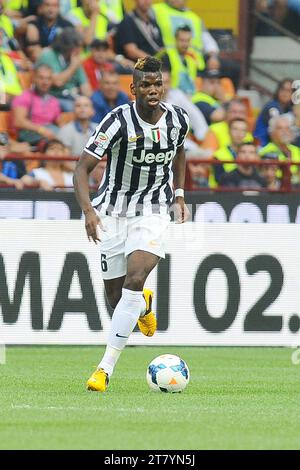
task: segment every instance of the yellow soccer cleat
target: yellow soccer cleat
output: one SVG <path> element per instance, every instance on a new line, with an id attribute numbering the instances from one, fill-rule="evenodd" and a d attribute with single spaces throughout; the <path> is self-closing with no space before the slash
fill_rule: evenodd
<path id="1" fill-rule="evenodd" d="M 102 369 L 97 369 L 91 376 L 88 380 L 87 383 L 87 389 L 92 391 L 105 392 L 108 386 L 109 380 L 108 374 Z"/>
<path id="2" fill-rule="evenodd" d="M 146 302 L 146 313 L 138 319 L 138 326 L 140 330 L 144 335 L 149 337 L 153 336 L 157 328 L 157 322 L 156 317 L 152 309 L 153 291 L 149 290 L 151 289 L 144 288 L 143 291 L 143 295 Z"/>

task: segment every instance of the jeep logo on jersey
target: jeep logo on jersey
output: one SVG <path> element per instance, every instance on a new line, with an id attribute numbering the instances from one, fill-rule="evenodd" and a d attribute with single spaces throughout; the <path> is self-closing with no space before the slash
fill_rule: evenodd
<path id="1" fill-rule="evenodd" d="M 176 151 L 177 150 L 163 151 L 155 154 L 150 152 L 148 153 L 143 149 L 140 154 L 139 156 L 134 155 L 132 159 L 134 163 L 141 163 L 150 164 L 154 163 L 167 164 L 175 157 Z"/>

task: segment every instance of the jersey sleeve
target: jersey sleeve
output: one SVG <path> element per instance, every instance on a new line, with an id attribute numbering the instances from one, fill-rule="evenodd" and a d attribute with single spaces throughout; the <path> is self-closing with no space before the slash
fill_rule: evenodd
<path id="1" fill-rule="evenodd" d="M 189 131 L 190 124 L 188 115 L 185 111 L 181 109 L 181 113 L 180 122 L 181 126 L 179 131 L 179 135 L 177 145 L 177 147 L 181 147 L 184 143 L 187 135 Z"/>
<path id="2" fill-rule="evenodd" d="M 100 123 L 96 128 L 93 134 L 88 141 L 84 150 L 85 152 L 90 154 L 96 158 L 101 160 L 104 155 L 107 151 L 112 149 L 115 144 L 121 137 L 121 124 L 119 119 L 116 113 L 112 112 L 107 115 Z"/>

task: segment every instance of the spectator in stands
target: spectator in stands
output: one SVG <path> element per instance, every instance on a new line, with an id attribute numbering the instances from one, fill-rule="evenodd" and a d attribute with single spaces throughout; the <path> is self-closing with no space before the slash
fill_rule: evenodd
<path id="1" fill-rule="evenodd" d="M 293 129 L 295 137 L 293 142 L 292 142 L 294 146 L 300 147 L 300 103 L 293 106 L 292 115 L 291 117 L 295 120 L 294 121 Z"/>
<path id="2" fill-rule="evenodd" d="M 67 28 L 54 39 L 51 47 L 45 50 L 39 58 L 38 64 L 45 64 L 50 66 L 54 72 L 53 79 L 53 86 L 50 92 L 59 99 L 62 111 L 69 112 L 73 110 L 74 101 L 75 97 L 79 94 L 90 96 L 92 91 L 81 63 L 81 53 L 82 39 L 78 32 L 72 28 Z"/>
<path id="3" fill-rule="evenodd" d="M 226 116 L 225 110 L 222 106 L 221 103 L 225 101 L 224 97 L 224 93 L 221 86 L 220 79 L 220 74 L 218 70 L 206 70 L 203 75 L 201 91 L 194 94 L 192 99 L 193 103 L 197 106 L 204 116 L 206 120 L 208 125 L 209 125 L 215 122 L 219 122 L 224 120 Z"/>
<path id="4" fill-rule="evenodd" d="M 17 40 L 14 36 L 16 29 L 12 21 L 8 16 L 4 14 L 4 0 L 0 0 L 0 23 L 1 45 L 0 47 L 3 53 L 4 52 L 13 60 L 16 67 L 18 69 L 26 70 L 30 68 L 29 62 L 24 53 L 21 49 L 19 44 Z"/>
<path id="5" fill-rule="evenodd" d="M 21 190 L 24 186 L 23 182 L 16 176 L 18 176 L 16 172 L 14 173 L 13 177 L 7 176 L 7 165 L 5 166 L 2 162 L 3 158 L 10 152 L 9 145 L 9 141 L 8 137 L 6 133 L 0 132 L 0 184 L 4 184 L 15 187 L 15 189 Z M 5 164 L 10 164 L 11 162 L 6 161 Z"/>
<path id="6" fill-rule="evenodd" d="M 214 158 L 221 161 L 230 161 L 234 162 L 237 157 L 238 150 L 240 145 L 244 142 L 247 137 L 248 129 L 248 124 L 246 120 L 242 119 L 234 119 L 229 122 L 230 145 L 221 148 L 217 150 L 214 154 Z M 210 188 L 216 187 L 220 181 L 221 178 L 225 172 L 233 171 L 236 167 L 236 163 L 226 163 L 223 165 L 213 165 L 212 170 L 209 181 Z"/>
<path id="7" fill-rule="evenodd" d="M 183 108 L 188 114 L 190 119 L 190 124 L 194 135 L 198 141 L 202 141 L 204 138 L 208 129 L 206 121 L 203 115 L 199 109 L 192 103 L 189 97 L 180 90 L 171 87 L 170 73 L 164 70 L 163 75 L 164 93 L 163 100 L 170 104 L 174 104 L 178 106 Z"/>
<path id="8" fill-rule="evenodd" d="M 2 32 L 2 43 L 1 48 L 7 51 L 12 49 L 12 47 L 14 44 L 15 39 L 14 38 L 14 28 L 12 20 L 6 15 L 4 11 L 4 7 L 5 3 L 4 0 L 0 0 L 0 28 Z"/>
<path id="9" fill-rule="evenodd" d="M 107 41 L 98 39 L 94 39 L 90 46 L 91 51 L 91 55 L 82 63 L 91 86 L 94 91 L 98 90 L 101 77 L 103 72 L 111 72 L 115 71 L 115 66 L 110 60 L 109 49 L 109 45 Z"/>
<path id="10" fill-rule="evenodd" d="M 237 154 L 237 158 L 246 163 L 239 163 L 236 169 L 230 172 L 225 172 L 220 179 L 220 186 L 230 188 L 251 189 L 256 190 L 254 189 L 264 188 L 266 184 L 263 178 L 259 174 L 256 169 L 252 162 L 258 159 L 255 143 L 251 142 L 245 142 L 241 144 L 240 143 Z"/>
<path id="11" fill-rule="evenodd" d="M 299 36 L 300 7 L 300 3 L 299 0 L 256 0 L 256 11 L 262 14 L 266 19 L 272 19 L 276 23 L 293 33 Z M 282 32 L 273 26 L 265 23 L 264 21 L 259 19 L 256 25 L 256 36 L 280 36 L 284 35 Z"/>
<path id="12" fill-rule="evenodd" d="M 116 107 L 124 104 L 129 103 L 129 99 L 127 95 L 120 90 L 120 82 L 118 74 L 114 72 L 104 72 L 101 81 L 100 90 L 97 90 L 91 97 L 93 105 L 95 110 L 95 114 L 92 120 L 94 122 L 99 123 L 106 115 L 108 113 Z"/>
<path id="13" fill-rule="evenodd" d="M 74 105 L 74 120 L 63 126 L 58 133 L 58 139 L 63 142 L 65 146 L 69 148 L 72 156 L 80 156 L 88 140 L 91 136 L 96 128 L 97 124 L 91 122 L 91 119 L 94 114 L 94 110 L 92 105 L 91 98 L 80 96 L 76 98 Z"/>
<path id="14" fill-rule="evenodd" d="M 219 48 L 217 43 L 212 36 L 207 30 L 201 18 L 195 13 L 186 7 L 187 0 L 166 0 L 163 2 L 154 4 L 153 9 L 155 13 L 155 17 L 161 31 L 163 40 L 165 47 L 174 47 L 175 43 L 175 31 L 180 27 L 187 25 L 192 29 L 192 47 L 196 53 L 198 60 L 198 68 L 203 71 L 205 67 L 205 58 L 219 57 Z M 220 59 L 222 66 L 222 76 L 231 77 L 236 89 L 238 88 L 240 75 L 240 65 L 234 61 L 226 59 Z"/>
<path id="15" fill-rule="evenodd" d="M 10 186 L 14 186 L 13 187 L 18 190 L 22 190 L 24 188 L 24 184 L 21 179 L 16 179 L 10 178 L 6 176 L 0 171 L 0 182 L 1 186 L 3 184 Z"/>
<path id="16" fill-rule="evenodd" d="M 207 188 L 208 186 L 209 168 L 207 164 L 203 164 L 199 159 L 198 163 L 197 161 L 189 161 L 189 159 L 187 159 L 187 173 L 189 176 L 192 190 L 201 190 L 201 188 Z"/>
<path id="17" fill-rule="evenodd" d="M 289 115 L 280 115 L 273 117 L 270 121 L 268 130 L 271 140 L 272 141 L 259 151 L 260 157 L 270 153 L 275 153 L 278 157 L 278 161 L 283 161 L 300 162 L 300 148 L 292 144 L 294 137 L 292 122 Z M 295 185 L 299 183 L 300 177 L 300 172 L 299 174 L 300 167 L 296 166 L 291 166 L 290 170 L 292 174 L 292 183 Z M 288 171 L 287 169 L 282 177 L 285 177 Z"/>
<path id="18" fill-rule="evenodd" d="M 113 25 L 117 25 L 123 20 L 125 12 L 125 8 L 123 2 L 123 0 L 101 0 L 100 3 L 100 12 L 106 16 L 111 24 Z"/>
<path id="19" fill-rule="evenodd" d="M 55 159 L 52 160 L 51 157 L 66 157 L 69 153 L 68 149 L 64 145 L 63 143 L 55 139 L 48 142 L 44 152 L 47 157 L 51 158 L 44 161 L 41 167 L 33 169 L 30 173 L 22 177 L 22 183 L 32 185 L 36 182 L 41 189 L 47 190 L 49 191 L 55 189 L 55 187 L 73 187 L 73 172 L 67 172 L 63 170 L 63 162 Z"/>
<path id="20" fill-rule="evenodd" d="M 6 132 L 0 132 L 0 160 L 4 158 L 8 154 L 14 153 L 23 155 L 26 154 L 30 155 L 30 147 L 28 143 L 20 143 L 10 138 Z M 19 159 L 17 160 L 6 160 L 2 161 L 2 174 L 9 178 L 15 179 L 19 179 L 26 174 L 26 169 L 24 161 Z"/>
<path id="21" fill-rule="evenodd" d="M 191 48 L 192 35 L 192 31 L 190 27 L 186 25 L 178 28 L 175 33 L 175 47 L 168 47 L 161 52 L 159 56 L 163 63 L 165 69 L 169 70 L 171 74 L 171 82 L 173 88 L 178 88 L 188 95 L 193 96 L 196 91 L 196 86 L 195 82 L 199 68 L 196 54 L 194 52 Z"/>
<path id="22" fill-rule="evenodd" d="M 231 139 L 229 129 L 229 123 L 235 119 L 247 120 L 247 108 L 245 104 L 242 100 L 238 99 L 234 99 L 224 105 L 226 112 L 226 119 L 221 122 L 212 124 L 209 128 L 208 132 L 205 137 L 204 141 L 202 145 L 203 148 L 211 151 L 212 156 L 219 148 L 223 148 L 231 145 Z M 249 133 L 247 133 L 246 140 L 249 141 L 253 140 L 253 136 Z"/>
<path id="23" fill-rule="evenodd" d="M 41 49 L 50 46 L 59 33 L 61 33 L 64 28 L 68 27 L 72 27 L 72 24 L 61 16 L 59 10 L 59 0 L 42 0 L 38 9 L 38 15 L 37 19 L 29 24 L 27 29 L 26 38 L 27 43 L 35 44 L 36 54 L 40 56 Z"/>
<path id="24" fill-rule="evenodd" d="M 37 146 L 42 139 L 51 140 L 55 138 L 58 131 L 57 122 L 61 112 L 58 99 L 48 93 L 53 85 L 53 73 L 51 68 L 46 65 L 39 65 L 35 71 L 32 89 L 24 91 L 23 94 L 15 98 L 12 106 L 15 126 L 19 131 L 19 140 Z"/>
<path id="25" fill-rule="evenodd" d="M 10 16 L 10 18 L 17 19 L 24 17 L 28 18 L 28 15 L 36 16 L 38 13 L 38 7 L 40 4 L 41 0 L 4 0 L 6 14 Z M 35 18 L 30 18 L 33 19 Z"/>
<path id="26" fill-rule="evenodd" d="M 257 119 L 256 126 L 254 132 L 254 136 L 259 142 L 261 146 L 267 145 L 270 141 L 270 137 L 268 133 L 268 128 L 269 122 L 271 118 L 292 111 L 292 96 L 293 90 L 292 85 L 293 81 L 290 79 L 284 79 L 279 83 L 276 91 L 272 100 L 267 103 L 262 110 Z"/>
<path id="27" fill-rule="evenodd" d="M 278 162 L 278 155 L 273 153 L 266 153 L 261 159 L 265 161 L 273 164 L 263 165 L 262 165 L 259 170 L 260 173 L 264 180 L 265 180 L 266 186 L 269 190 L 279 190 L 281 186 L 281 181 L 279 177 L 278 179 L 278 173 L 279 167 L 277 163 L 275 162 Z"/>
<path id="28" fill-rule="evenodd" d="M 160 30 L 153 13 L 152 6 L 153 0 L 135 0 L 135 7 L 133 11 L 126 15 L 119 25 L 118 27 L 115 41 L 117 53 L 121 54 L 134 61 L 147 55 L 154 55 L 163 48 L 163 42 Z"/>
<path id="29" fill-rule="evenodd" d="M 3 33 L 0 29 L 0 86 L 1 104 L 4 105 L 4 104 L 9 105 L 13 97 L 21 94 L 22 90 L 20 85 L 16 68 L 12 60 L 2 49 Z"/>
<path id="30" fill-rule="evenodd" d="M 100 12 L 100 2 L 97 0 L 82 0 L 81 5 L 71 9 L 71 10 L 67 17 L 77 29 L 79 33 L 83 36 L 85 45 L 89 47 L 92 42 L 94 38 L 104 40 L 106 39 L 109 27 L 109 22 L 107 16 Z"/>

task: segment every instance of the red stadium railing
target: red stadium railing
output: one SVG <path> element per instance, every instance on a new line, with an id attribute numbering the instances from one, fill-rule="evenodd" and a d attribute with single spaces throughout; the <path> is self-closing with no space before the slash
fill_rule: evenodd
<path id="1" fill-rule="evenodd" d="M 290 167 L 300 166 L 300 162 L 295 162 L 288 160 L 284 161 L 274 160 L 264 160 L 258 159 L 247 162 L 238 159 L 234 160 L 224 160 L 220 161 L 213 158 L 202 159 L 196 158 L 192 158 L 187 160 L 186 182 L 185 186 L 186 190 L 194 191 L 221 192 L 239 192 L 252 191 L 264 193 L 300 193 L 300 183 L 298 187 L 293 187 L 291 179 L 292 179 L 293 174 Z M 235 188 L 217 187 L 213 188 L 209 187 L 194 187 L 189 170 L 189 163 L 203 164 L 209 166 L 222 165 L 228 163 L 240 165 L 252 165 L 256 167 L 271 165 L 272 166 L 276 165 L 281 168 L 282 174 L 280 188 L 274 190 L 266 188 Z M 27 161 L 52 161 L 71 162 L 78 161 L 79 157 L 69 156 L 48 156 L 41 153 L 29 154 L 31 155 L 11 154 L 7 155 L 2 161 L 12 161 L 16 160 Z M 54 189 L 72 189 L 72 186 L 66 186 L 56 185 Z M 0 184 L 0 188 L 6 187 L 13 187 L 10 185 Z M 97 189 L 97 186 L 90 186 L 91 191 Z M 300 168 L 299 169 L 299 181 L 300 179 Z M 104 157 L 104 162 L 107 157 Z M 32 189 L 34 186 L 30 186 Z"/>

